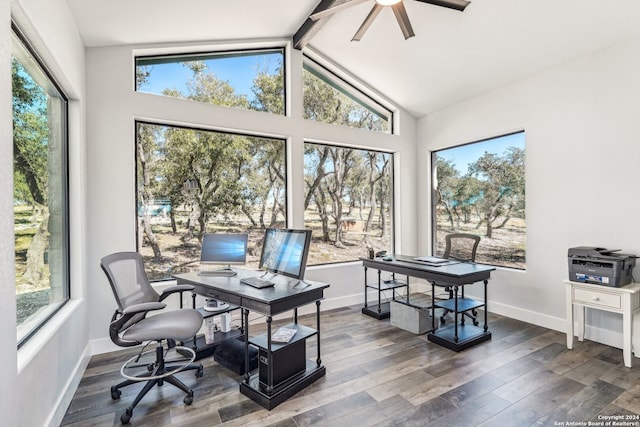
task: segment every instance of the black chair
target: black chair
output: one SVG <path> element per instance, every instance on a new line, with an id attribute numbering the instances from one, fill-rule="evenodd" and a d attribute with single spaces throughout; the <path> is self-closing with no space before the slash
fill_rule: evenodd
<path id="1" fill-rule="evenodd" d="M 445 250 L 442 258 L 459 260 L 465 262 L 475 262 L 477 248 L 480 241 L 480 237 L 476 235 L 464 233 L 453 233 L 445 236 Z M 477 317 L 477 312 L 474 308 L 471 313 L 464 312 L 460 323 L 464 325 L 464 314 L 472 320 L 474 325 L 478 325 Z M 440 318 L 441 324 L 445 324 L 447 315 L 452 311 L 445 309 Z M 451 285 L 444 288 L 450 299 L 454 297 Z"/>
<path id="2" fill-rule="evenodd" d="M 187 406 L 193 402 L 193 391 L 173 375 L 186 370 L 196 370 L 195 376 L 199 378 L 204 374 L 202 364 L 194 364 L 195 356 L 193 349 L 176 345 L 177 341 L 185 341 L 195 336 L 202 324 L 202 316 L 196 309 L 161 310 L 167 306 L 162 301 L 170 294 L 193 290 L 188 284 L 166 288 L 160 296 L 150 284 L 144 269 L 142 256 L 136 252 L 119 252 L 104 257 L 101 261 L 101 266 L 111 285 L 118 307 L 112 317 L 109 330 L 111 340 L 119 346 L 126 347 L 135 346 L 156 341 L 155 351 L 144 352 L 146 344 L 136 356 L 128 360 L 122 367 L 120 372 L 126 380 L 111 387 L 111 397 L 115 400 L 121 398 L 121 388 L 142 381 L 147 382 L 132 403 L 121 416 L 121 423 L 126 424 L 130 421 L 134 408 L 155 385 L 162 386 L 165 381 L 187 393 L 183 401 Z M 165 360 L 168 353 L 175 354 L 175 360 Z M 149 313 L 157 310 L 163 311 L 148 316 Z"/>

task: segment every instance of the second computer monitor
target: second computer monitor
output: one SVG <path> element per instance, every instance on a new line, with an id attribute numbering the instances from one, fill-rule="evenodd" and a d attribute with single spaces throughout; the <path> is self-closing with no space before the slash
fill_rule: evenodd
<path id="1" fill-rule="evenodd" d="M 293 230 L 295 229 L 282 229 L 268 228 L 265 232 L 262 251 L 259 268 L 269 272 L 279 274 L 298 279 L 303 279 L 305 271 L 311 238 L 311 230 L 305 229 Z"/>

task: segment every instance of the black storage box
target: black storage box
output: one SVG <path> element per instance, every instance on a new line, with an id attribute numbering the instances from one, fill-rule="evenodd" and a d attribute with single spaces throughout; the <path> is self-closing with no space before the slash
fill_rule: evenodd
<path id="1" fill-rule="evenodd" d="M 306 371 L 306 341 L 304 339 L 288 344 L 272 353 L 273 363 L 273 386 L 275 387 L 298 374 Z M 266 389 L 268 381 L 268 359 L 266 349 L 259 348 L 259 384 L 261 389 Z"/>
<path id="2" fill-rule="evenodd" d="M 214 353 L 214 360 L 223 366 L 231 370 L 239 375 L 243 375 L 245 372 L 245 344 L 243 340 L 239 339 L 227 339 L 218 345 Z M 249 372 L 250 372 L 258 368 L 258 352 L 256 348 L 250 345 L 249 348 Z"/>

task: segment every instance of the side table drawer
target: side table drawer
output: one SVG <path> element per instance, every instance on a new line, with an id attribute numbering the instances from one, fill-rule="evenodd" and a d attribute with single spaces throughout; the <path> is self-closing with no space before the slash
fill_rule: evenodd
<path id="1" fill-rule="evenodd" d="M 577 303 L 582 303 L 586 305 L 605 307 L 620 310 L 622 309 L 622 299 L 620 294 L 615 294 L 604 292 L 595 291 L 590 289 L 585 289 L 574 287 L 573 292 L 573 300 Z"/>

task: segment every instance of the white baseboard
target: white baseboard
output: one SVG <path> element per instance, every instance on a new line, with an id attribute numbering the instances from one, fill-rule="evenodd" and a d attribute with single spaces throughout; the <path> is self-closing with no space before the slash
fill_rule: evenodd
<path id="1" fill-rule="evenodd" d="M 528 323 L 554 330 L 561 332 L 566 332 L 566 319 L 555 317 L 540 313 L 490 301 L 488 303 L 489 312 L 516 319 Z"/>
<path id="2" fill-rule="evenodd" d="M 615 348 L 622 349 L 623 347 L 623 335 L 621 331 L 613 331 L 609 330 L 586 325 L 585 328 L 585 339 L 607 345 Z M 577 323 L 574 327 L 574 331 L 577 330 Z"/>
<path id="3" fill-rule="evenodd" d="M 489 311 L 501 315 L 564 333 L 567 331 L 567 319 L 554 317 L 531 311 L 505 305 L 489 301 Z M 623 349 L 623 335 L 621 331 L 599 328 L 585 324 L 585 339 L 620 349 Z M 574 331 L 577 331 L 577 322 L 574 326 Z"/>
<path id="4" fill-rule="evenodd" d="M 488 306 L 490 312 L 564 333 L 566 332 L 566 319 L 551 316 L 528 310 L 489 301 Z M 622 332 L 592 327 L 588 325 L 585 328 L 585 338 L 597 342 L 617 348 L 622 348 Z M 321 301 L 321 311 L 325 311 L 364 303 L 364 294 L 360 293 L 336 298 L 325 299 Z M 108 337 L 90 341 L 90 355 L 100 354 L 123 349 L 114 344 Z M 315 313 L 315 304 L 309 304 L 298 309 L 299 315 Z M 377 297 L 377 292 L 372 294 L 368 294 L 369 301 L 374 301 Z M 262 321 L 260 317 L 257 321 Z M 275 319 L 280 318 L 276 315 Z"/>

